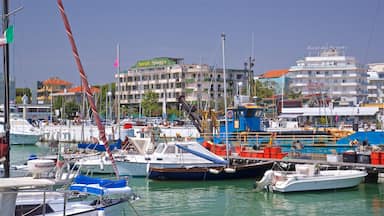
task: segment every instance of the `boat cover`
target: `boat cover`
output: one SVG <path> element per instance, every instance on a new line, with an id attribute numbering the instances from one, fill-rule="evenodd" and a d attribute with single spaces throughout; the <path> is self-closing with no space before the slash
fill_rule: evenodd
<path id="1" fill-rule="evenodd" d="M 70 186 L 70 190 L 75 191 L 83 192 L 95 195 L 100 195 L 123 194 L 127 194 L 131 193 L 131 189 L 130 187 L 126 185 L 126 179 L 114 180 L 98 178 L 94 178 L 82 175 L 78 175 L 74 180 L 74 183 Z"/>
<path id="2" fill-rule="evenodd" d="M 197 156 L 205 159 L 217 164 L 228 164 L 228 161 L 225 160 L 218 157 L 213 156 L 205 154 L 181 145 L 177 144 L 176 145 L 177 147 L 188 152 Z"/>
<path id="3" fill-rule="evenodd" d="M 79 143 L 78 146 L 78 148 L 83 149 L 91 149 L 103 152 L 107 151 L 104 144 L 98 144 L 100 143 L 95 144 L 91 143 Z M 109 145 L 110 150 L 119 149 L 121 149 L 121 141 L 120 139 L 116 141 L 117 142 Z"/>

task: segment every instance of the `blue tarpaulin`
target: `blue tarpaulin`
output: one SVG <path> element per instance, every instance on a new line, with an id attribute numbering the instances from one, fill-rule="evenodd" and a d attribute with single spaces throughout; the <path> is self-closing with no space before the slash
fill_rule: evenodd
<path id="1" fill-rule="evenodd" d="M 337 144 L 348 144 L 352 141 L 356 140 L 360 142 L 361 144 L 363 141 L 367 141 L 369 145 L 377 145 L 384 144 L 384 132 L 368 131 L 366 132 L 357 132 L 346 137 L 342 138 L 337 141 Z"/>

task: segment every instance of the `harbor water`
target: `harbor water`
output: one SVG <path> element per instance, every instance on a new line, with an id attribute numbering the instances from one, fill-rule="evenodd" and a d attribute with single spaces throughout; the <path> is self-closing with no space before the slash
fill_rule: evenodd
<path id="1" fill-rule="evenodd" d="M 254 179 L 219 181 L 193 182 L 171 181 L 154 181 L 143 178 L 129 178 L 130 185 L 140 197 L 140 199 L 116 208 L 114 215 L 144 215 L 148 216 L 153 215 L 162 216 L 183 215 L 200 216 L 207 215 L 211 216 L 234 215 L 319 215 L 384 215 L 384 184 L 375 184 L 371 183 L 361 184 L 357 187 L 348 189 L 317 192 L 306 192 L 286 194 L 277 193 L 255 192 L 253 189 Z M 12 146 L 11 153 L 11 158 L 12 164 L 19 163 L 26 160 L 30 154 L 43 155 L 50 151 L 47 144 L 38 143 L 38 145 Z"/>

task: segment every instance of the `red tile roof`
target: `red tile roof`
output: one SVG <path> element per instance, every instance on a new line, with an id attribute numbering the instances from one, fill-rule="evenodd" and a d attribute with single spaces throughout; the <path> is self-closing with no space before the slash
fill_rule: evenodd
<path id="1" fill-rule="evenodd" d="M 82 91 L 81 86 L 78 86 L 73 88 L 67 89 L 67 93 L 78 93 Z M 99 91 L 101 90 L 97 87 L 91 87 L 91 91 L 93 94 L 101 92 Z M 62 93 L 64 93 L 64 91 L 59 92 Z"/>
<path id="2" fill-rule="evenodd" d="M 278 78 L 288 73 L 288 69 L 282 69 L 278 70 L 274 70 L 268 71 L 261 75 L 260 78 Z"/>
<path id="3" fill-rule="evenodd" d="M 55 85 L 53 86 L 62 85 L 69 86 L 73 84 L 67 81 L 62 80 L 56 77 L 53 78 L 50 78 L 44 81 L 43 80 L 43 85 Z"/>

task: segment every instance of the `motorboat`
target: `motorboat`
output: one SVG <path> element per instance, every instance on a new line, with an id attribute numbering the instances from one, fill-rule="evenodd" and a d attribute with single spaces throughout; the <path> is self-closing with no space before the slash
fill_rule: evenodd
<path id="1" fill-rule="evenodd" d="M 40 139 L 43 134 L 41 130 L 39 128 L 35 127 L 29 123 L 25 118 L 24 120 L 21 116 L 12 113 L 10 117 L 10 143 L 13 145 L 20 145 L 31 144 L 33 145 L 37 143 Z M 4 119 L 1 115 L 0 120 L 0 125 L 4 124 Z M 3 127 L 0 127 L 0 131 L 4 131 Z"/>
<path id="2" fill-rule="evenodd" d="M 114 173 L 112 162 L 109 157 L 105 152 L 105 148 L 101 143 L 96 145 L 87 145 L 88 152 L 90 152 L 89 155 L 85 155 L 74 163 L 74 166 L 78 168 L 81 172 L 85 173 L 104 174 L 110 174 Z M 129 155 L 143 155 L 153 153 L 154 148 L 154 144 L 152 143 L 150 138 L 145 138 L 129 137 L 129 146 L 127 143 L 119 144 L 121 147 L 113 149 L 113 154 L 116 161 L 120 161 Z M 78 147 L 82 148 L 84 144 L 79 144 Z M 97 153 L 91 153 L 96 152 Z M 122 175 L 122 173 L 119 174 Z"/>
<path id="3" fill-rule="evenodd" d="M 172 141 L 170 142 L 164 142 L 156 144 L 156 148 L 152 154 L 146 154 L 142 152 L 138 152 L 137 154 L 127 154 L 123 157 L 116 157 L 116 163 L 119 175 L 140 176 L 147 176 L 150 167 L 157 168 L 176 168 L 189 167 L 187 168 L 196 167 L 219 167 L 223 168 L 227 163 L 223 158 L 214 154 L 206 149 L 196 141 Z"/>
<path id="4" fill-rule="evenodd" d="M 148 173 L 148 178 L 155 180 L 184 180 L 188 181 L 193 180 L 216 180 L 239 179 L 261 177 L 265 171 L 271 169 L 273 162 L 268 161 L 266 162 L 258 162 L 250 164 L 231 164 L 225 165 L 215 164 L 208 166 L 195 165 L 180 167 L 162 167 L 164 168 L 150 166 Z"/>
<path id="5" fill-rule="evenodd" d="M 266 171 L 262 179 L 256 183 L 256 189 L 261 190 L 265 189 L 269 191 L 275 191 L 283 193 L 288 192 L 311 191 L 337 189 L 356 187 L 367 175 L 367 171 L 355 170 L 320 170 L 317 165 L 309 164 L 295 164 L 295 171 L 282 171 L 270 170 Z"/>

